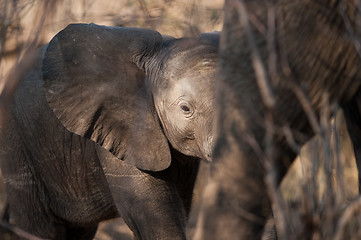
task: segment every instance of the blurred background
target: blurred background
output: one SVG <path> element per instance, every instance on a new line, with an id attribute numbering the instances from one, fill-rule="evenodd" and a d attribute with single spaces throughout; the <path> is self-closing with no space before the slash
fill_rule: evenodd
<path id="1" fill-rule="evenodd" d="M 18 81 L 28 65 L 26 56 L 30 55 L 34 49 L 46 43 L 58 32 L 71 23 L 82 22 L 113 26 L 150 28 L 158 31 L 162 34 L 178 37 L 189 36 L 196 36 L 201 32 L 221 31 L 223 19 L 222 10 L 224 0 L 121 0 L 115 1 L 107 0 L 54 0 L 50 1 L 20 0 L 0 0 L 0 134 L 6 120 L 6 111 Z M 339 217 L 342 210 L 357 194 L 358 184 L 352 148 L 341 112 L 324 128 L 328 130 L 327 138 L 318 136 L 303 148 L 300 155 L 282 184 L 282 194 L 287 203 L 287 208 L 293 219 L 289 224 L 293 224 L 292 229 L 296 229 L 300 224 L 300 219 L 304 220 L 308 218 L 314 222 L 317 218 L 321 225 L 326 215 L 335 218 Z M 121 219 L 117 219 L 101 223 L 95 239 L 99 240 L 118 239 L 132 239 L 131 232 Z M 202 163 L 194 194 L 194 202 L 188 226 L 188 235 L 192 236 L 198 212 L 200 196 L 207 181 L 208 171 L 208 164 Z M 3 186 L 0 180 L 0 208 L 4 203 L 6 197 Z M 315 232 L 321 236 L 328 236 L 324 232 L 330 227 L 334 227 L 334 221 L 330 221 L 330 225 Z M 325 215 L 325 209 L 331 209 L 332 212 Z M 315 235 L 313 239 L 320 239 Z"/>
<path id="2" fill-rule="evenodd" d="M 0 0 L 0 75 L 2 82 L 15 62 L 27 47 L 36 40 L 36 45 L 46 44 L 57 33 L 71 23 L 83 22 L 103 25 L 127 27 L 138 27 L 155 29 L 162 34 L 170 35 L 174 37 L 193 36 L 201 32 L 208 32 L 217 30 L 221 30 L 223 20 L 222 15 L 223 0 L 127 0 L 110 1 L 92 0 L 54 0 L 50 1 L 34 0 Z M 0 89 L 4 83 L 0 83 Z"/>

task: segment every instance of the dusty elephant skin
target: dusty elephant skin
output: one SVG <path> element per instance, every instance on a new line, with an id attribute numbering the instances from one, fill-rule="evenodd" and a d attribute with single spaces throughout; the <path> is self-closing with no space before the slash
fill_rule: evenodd
<path id="1" fill-rule="evenodd" d="M 193 188 L 200 159 L 210 160 L 211 154 L 215 67 L 217 63 L 217 34 L 202 34 L 200 38 L 173 39 L 169 37 L 163 39 L 158 32 L 146 29 L 105 27 L 92 24 L 73 24 L 61 31 L 42 51 L 33 67 L 22 81 L 16 95 L 2 143 L 1 167 L 10 206 L 10 221 L 26 231 L 46 239 L 92 239 L 100 221 L 121 215 L 132 231 L 136 239 L 185 239 L 185 225 L 190 209 Z"/>
<path id="2" fill-rule="evenodd" d="M 360 39 L 359 27 L 356 22 L 359 12 L 355 1 L 319 1 L 309 0 L 291 1 L 287 0 L 269 1 L 255 1 L 227 0 L 225 6 L 225 22 L 220 41 L 220 80 L 217 84 L 218 97 L 216 110 L 218 117 L 217 129 L 218 135 L 215 145 L 214 158 L 210 182 L 205 191 L 202 213 L 197 228 L 196 239 L 260 239 L 265 222 L 271 211 L 265 181 L 264 160 L 259 153 L 266 153 L 267 122 L 272 118 L 275 128 L 272 138 L 272 158 L 276 163 L 279 184 L 297 153 L 292 151 L 281 130 L 283 126 L 290 129 L 296 143 L 300 145 L 304 143 L 317 131 L 317 122 L 327 104 L 337 102 L 343 108 L 354 147 L 358 168 L 360 164 L 360 107 L 361 62 L 357 47 Z M 264 66 L 265 71 L 261 70 L 260 63 Z M 316 115 L 312 116 L 311 108 Z"/>

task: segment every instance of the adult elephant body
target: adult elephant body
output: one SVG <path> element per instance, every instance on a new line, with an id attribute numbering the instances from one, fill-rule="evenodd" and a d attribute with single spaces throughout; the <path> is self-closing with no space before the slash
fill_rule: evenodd
<path id="1" fill-rule="evenodd" d="M 316 133 L 320 133 L 319 120 L 321 116 L 329 116 L 331 103 L 339 103 L 343 108 L 359 166 L 360 156 L 360 109 L 361 59 L 359 53 L 360 32 L 356 21 L 360 13 L 355 1 L 315 1 L 311 0 L 295 1 L 282 0 L 274 1 L 249 1 L 227 0 L 225 7 L 225 22 L 221 37 L 220 56 L 220 80 L 217 87 L 218 95 L 217 113 L 218 117 L 216 145 L 210 183 L 205 192 L 203 208 L 197 231 L 197 239 L 260 239 L 265 221 L 270 214 L 270 201 L 265 182 L 267 166 L 274 160 L 277 178 L 275 182 L 279 184 L 297 153 L 292 147 L 302 145 Z"/>
<path id="2" fill-rule="evenodd" d="M 2 142 L 1 168 L 8 196 L 10 208 L 10 221 L 27 231 L 41 237 L 51 239 L 92 239 L 100 221 L 121 215 L 134 233 L 136 239 L 185 239 L 185 224 L 190 210 L 193 188 L 200 159 L 209 159 L 212 140 L 213 91 L 215 66 L 217 59 L 217 47 L 206 34 L 194 39 L 163 39 L 159 33 L 151 30 L 132 28 L 116 28 L 82 24 L 68 25 L 40 53 L 31 69 L 20 83 Z"/>

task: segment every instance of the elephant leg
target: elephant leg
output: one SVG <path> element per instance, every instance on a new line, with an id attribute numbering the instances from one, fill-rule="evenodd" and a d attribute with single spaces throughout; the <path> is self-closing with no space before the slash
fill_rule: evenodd
<path id="1" fill-rule="evenodd" d="M 174 185 L 177 192 L 182 201 L 183 206 L 187 219 L 188 219 L 190 211 L 191 211 L 192 199 L 195 181 L 196 181 L 200 164 L 200 160 L 196 158 L 192 157 L 186 156 L 177 151 L 173 149 L 171 150 L 172 157 L 172 163 L 171 167 L 162 173 L 164 177 L 170 184 Z"/>
<path id="2" fill-rule="evenodd" d="M 143 171 L 116 158 L 111 154 L 103 149 L 98 149 L 98 151 L 107 181 L 115 203 L 121 216 L 133 232 L 135 239 L 186 239 L 185 229 L 188 212 L 191 204 L 185 201 L 181 198 L 187 198 L 189 190 L 182 190 L 174 181 L 175 179 L 171 172 L 176 171 L 177 166 L 172 161 L 172 165 L 166 170 L 157 173 Z"/>
<path id="3" fill-rule="evenodd" d="M 53 215 L 47 204 L 47 198 L 48 197 L 39 192 L 39 185 L 31 183 L 21 189 L 17 189 L 10 185 L 7 186 L 7 190 L 9 202 L 9 213 L 10 223 L 14 224 L 23 230 L 41 238 L 50 239 L 66 239 L 66 229 L 62 221 Z"/>
<path id="4" fill-rule="evenodd" d="M 92 226 L 83 227 L 79 226 L 74 226 L 54 214 L 50 206 L 50 197 L 42 182 L 33 173 L 28 164 L 28 160 L 23 160 L 28 158 L 20 148 L 19 151 L 14 151 L 14 154 L 6 155 L 1 166 L 4 173 L 3 176 L 8 196 L 8 208 L 7 212 L 10 223 L 14 224 L 21 229 L 34 235 L 46 239 L 62 240 L 66 239 L 87 240 L 93 239 L 97 229 L 97 224 Z"/>
<path id="5" fill-rule="evenodd" d="M 360 194 L 361 192 L 361 113 L 361 94 L 359 91 L 351 100 L 346 103 L 343 104 L 342 107 L 347 126 L 347 129 L 351 140 L 353 145 L 358 172 L 359 192 Z"/>
<path id="6" fill-rule="evenodd" d="M 21 138 L 16 133 L 16 131 L 9 131 L 7 135 L 7 142 L 2 144 L 3 150 L 0 161 L 3 179 L 7 194 L 7 198 L 9 205 L 9 219 L 11 224 L 14 224 L 25 231 L 40 237 L 48 239 L 65 239 L 65 233 L 66 229 L 62 220 L 54 216 L 49 206 L 49 197 L 41 181 L 38 181 L 29 164 L 31 156 L 27 153 L 26 149 L 22 144 Z M 10 144 L 13 142 L 18 144 Z"/>

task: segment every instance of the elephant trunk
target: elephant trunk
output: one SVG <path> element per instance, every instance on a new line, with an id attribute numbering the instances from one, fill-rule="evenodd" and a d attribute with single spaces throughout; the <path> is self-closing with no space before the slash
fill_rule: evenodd
<path id="1" fill-rule="evenodd" d="M 214 139 L 212 135 L 208 135 L 203 142 L 202 154 L 203 154 L 204 158 L 207 162 L 211 162 L 212 158 L 213 146 Z"/>

